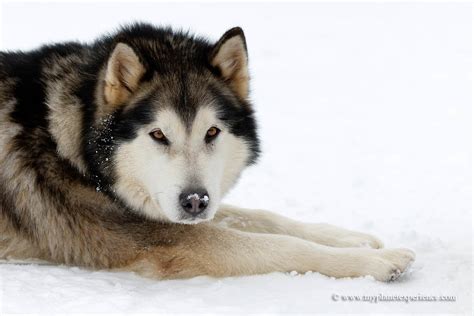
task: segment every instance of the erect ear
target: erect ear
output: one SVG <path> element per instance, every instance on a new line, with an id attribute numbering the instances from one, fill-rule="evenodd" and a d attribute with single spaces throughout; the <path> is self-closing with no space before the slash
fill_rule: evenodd
<path id="1" fill-rule="evenodd" d="M 139 82 L 145 72 L 145 68 L 132 48 L 124 43 L 118 43 L 114 49 L 108 60 L 105 76 L 104 95 L 106 103 L 110 105 L 116 105 L 121 104 L 129 99 L 131 95 L 138 87 Z"/>
<path id="2" fill-rule="evenodd" d="M 248 97 L 249 89 L 248 58 L 245 37 L 243 31 L 240 27 L 234 27 L 226 32 L 215 45 L 211 53 L 210 62 L 212 66 L 218 68 L 223 79 L 228 82 L 230 86 L 237 95 L 244 99 Z"/>

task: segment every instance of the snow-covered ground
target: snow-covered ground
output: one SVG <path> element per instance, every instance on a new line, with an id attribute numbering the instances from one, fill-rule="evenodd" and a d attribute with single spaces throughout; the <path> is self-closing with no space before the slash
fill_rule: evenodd
<path id="1" fill-rule="evenodd" d="M 277 273 L 259 276 L 219 279 L 204 277 L 187 280 L 157 282 L 126 273 L 94 272 L 70 267 L 0 264 L 2 312 L 148 312 L 231 313 L 400 312 L 470 313 L 472 302 L 471 149 L 471 10 L 468 4 L 233 4 L 35 4 L 10 3 L 3 6 L 2 27 L 3 49 L 27 49 L 44 42 L 71 39 L 91 40 L 97 35 L 127 21 L 141 20 L 183 27 L 216 40 L 227 28 L 240 24 L 246 32 L 253 78 L 252 95 L 259 118 L 264 153 L 259 163 L 245 172 L 239 184 L 225 200 L 230 203 L 269 209 L 287 216 L 309 222 L 327 222 L 375 234 L 389 247 L 408 247 L 416 251 L 417 259 L 409 273 L 397 282 L 386 284 L 367 278 L 335 280 L 316 273 L 297 275 Z M 456 296 L 456 302 L 342 302 L 342 295 Z"/>

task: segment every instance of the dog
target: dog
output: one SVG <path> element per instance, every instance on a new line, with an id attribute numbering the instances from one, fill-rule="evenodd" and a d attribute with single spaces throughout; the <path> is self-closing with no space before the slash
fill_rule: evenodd
<path id="1" fill-rule="evenodd" d="M 34 258 L 54 263 L 97 269 L 132 271 L 146 277 L 161 279 L 188 278 L 203 275 L 222 277 L 294 271 L 300 272 L 313 271 L 335 278 L 369 276 L 381 281 L 395 280 L 416 257 L 409 249 L 384 249 L 382 243 L 373 236 L 325 224 L 306 224 L 267 211 L 244 209 L 219 203 L 222 198 L 236 182 L 243 170 L 259 157 L 259 142 L 253 104 L 249 100 L 249 78 L 247 45 L 243 31 L 238 26 L 229 30 L 215 43 L 188 33 L 142 23 L 125 26 L 89 44 L 70 42 L 43 46 L 30 52 L 2 52 L 0 59 L 0 258 L 22 260 Z"/>

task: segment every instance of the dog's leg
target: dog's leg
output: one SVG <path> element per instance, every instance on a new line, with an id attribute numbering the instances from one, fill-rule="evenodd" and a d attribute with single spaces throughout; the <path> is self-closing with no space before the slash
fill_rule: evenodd
<path id="1" fill-rule="evenodd" d="M 277 271 L 282 272 L 295 271 L 302 273 L 309 271 L 319 272 L 325 275 L 333 277 L 356 277 L 370 275 L 381 281 L 387 281 L 395 279 L 414 259 L 414 253 L 406 249 L 335 248 L 329 247 L 286 235 L 250 233 L 221 227 L 212 224 L 204 223 L 187 227 L 173 245 L 152 248 L 140 255 L 136 261 L 124 268 L 133 271 L 145 276 L 163 278 L 185 278 L 206 275 L 220 277 L 244 275 L 263 274 Z"/>
<path id="2" fill-rule="evenodd" d="M 278 234 L 288 235 L 304 239 L 321 244 L 334 247 L 360 247 L 383 248 L 383 243 L 377 238 L 368 234 L 353 231 L 326 224 L 312 224 L 299 222 L 268 211 L 244 209 L 227 205 L 222 205 L 215 217 L 214 221 L 220 225 L 248 232 Z"/>

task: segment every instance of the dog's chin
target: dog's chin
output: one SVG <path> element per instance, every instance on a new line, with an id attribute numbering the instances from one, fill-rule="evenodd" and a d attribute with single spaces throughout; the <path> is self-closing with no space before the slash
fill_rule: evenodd
<path id="1" fill-rule="evenodd" d="M 214 212 L 208 212 L 206 211 L 196 216 L 194 216 L 184 212 L 177 213 L 173 218 L 169 218 L 170 221 L 174 223 L 184 224 L 191 225 L 209 221 L 213 219 L 214 217 Z"/>

